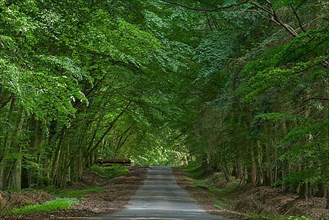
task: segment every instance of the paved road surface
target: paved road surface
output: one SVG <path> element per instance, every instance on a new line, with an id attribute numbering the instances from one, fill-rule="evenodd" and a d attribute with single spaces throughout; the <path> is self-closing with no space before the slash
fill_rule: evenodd
<path id="1" fill-rule="evenodd" d="M 145 179 L 144 184 L 131 199 L 124 210 L 111 214 L 88 218 L 89 219 L 103 219 L 101 220 L 109 219 L 128 220 L 132 219 L 141 220 L 164 220 L 168 219 L 175 220 L 185 220 L 189 219 L 208 220 L 224 220 L 225 218 L 217 216 L 213 216 L 207 213 L 198 206 L 185 190 L 177 185 L 172 172 L 171 168 L 165 167 L 151 167 L 148 172 L 147 178 Z"/>

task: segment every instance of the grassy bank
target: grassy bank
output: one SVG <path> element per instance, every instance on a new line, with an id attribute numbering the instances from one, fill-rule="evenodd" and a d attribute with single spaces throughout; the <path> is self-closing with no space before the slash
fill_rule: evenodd
<path id="1" fill-rule="evenodd" d="M 79 203 L 79 200 L 75 198 L 55 198 L 55 199 L 48 201 L 45 202 L 41 204 L 24 206 L 25 207 L 19 208 L 15 208 L 5 213 L 8 215 L 19 215 L 35 213 L 46 212 L 61 210 L 69 209 L 70 207 Z"/>
<path id="2" fill-rule="evenodd" d="M 8 191 L 4 192 L 0 192 L 0 216 L 17 215 L 24 215 L 28 214 L 49 212 L 69 209 L 73 206 L 78 204 L 89 194 L 95 194 L 103 191 L 105 187 L 97 185 L 100 183 L 105 182 L 116 177 L 127 174 L 129 171 L 127 167 L 115 165 L 110 167 L 94 166 L 88 171 L 86 172 L 85 177 L 88 181 L 73 184 L 63 189 L 57 188 L 54 186 L 48 186 L 41 189 L 26 189 L 20 192 L 12 192 Z"/>

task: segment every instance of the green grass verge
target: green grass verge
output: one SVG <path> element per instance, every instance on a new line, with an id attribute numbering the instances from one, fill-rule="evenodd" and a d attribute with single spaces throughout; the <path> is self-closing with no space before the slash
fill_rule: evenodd
<path id="1" fill-rule="evenodd" d="M 46 212 L 60 210 L 67 209 L 74 205 L 78 204 L 79 202 L 79 200 L 75 198 L 56 198 L 56 199 L 42 203 L 42 204 L 35 205 L 31 205 L 20 208 L 15 208 L 9 211 L 5 214 L 14 215 L 18 215 L 35 213 Z"/>
<path id="2" fill-rule="evenodd" d="M 78 198 L 82 197 L 87 194 L 95 193 L 103 191 L 103 187 L 95 186 L 97 187 L 91 187 L 83 189 L 66 189 L 60 190 L 60 191 L 56 193 L 59 197 L 77 198 Z"/>

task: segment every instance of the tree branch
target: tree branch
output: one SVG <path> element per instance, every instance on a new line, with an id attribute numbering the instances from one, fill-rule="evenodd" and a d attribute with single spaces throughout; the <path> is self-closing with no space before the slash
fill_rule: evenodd
<path id="1" fill-rule="evenodd" d="M 94 146 L 90 145 L 87 150 L 87 154 L 91 153 L 92 152 L 98 147 L 105 137 L 110 131 L 113 127 L 114 125 L 122 115 L 126 112 L 130 105 L 131 105 L 132 101 L 129 101 L 128 103 L 120 113 L 109 123 L 108 127 L 101 137 L 99 139 L 95 145 Z"/>
<path id="2" fill-rule="evenodd" d="M 271 20 L 285 29 L 294 37 L 298 36 L 298 34 L 292 27 L 285 23 L 280 20 L 277 15 L 275 11 L 273 10 L 272 5 L 270 1 L 266 1 L 269 3 L 270 7 L 270 9 L 266 8 L 261 6 L 256 3 L 252 2 L 250 3 L 253 5 L 257 8 L 263 11 L 269 15 Z"/>
<path id="3" fill-rule="evenodd" d="M 307 32 L 306 31 L 303 26 L 301 22 L 300 18 L 296 10 L 293 6 L 294 5 L 290 4 L 290 8 L 292 9 L 293 13 L 295 16 L 298 22 L 299 26 L 303 32 Z"/>
<path id="4" fill-rule="evenodd" d="M 2 107 L 6 106 L 6 104 L 10 102 L 12 98 L 12 96 L 10 96 L 7 100 L 3 101 L 2 101 L 0 96 L 0 108 L 4 108 Z"/>
<path id="5" fill-rule="evenodd" d="M 174 5 L 191 10 L 195 11 L 212 12 L 213 12 L 226 9 L 233 8 L 233 7 L 237 7 L 244 4 L 252 0 L 245 0 L 241 2 L 233 4 L 226 6 L 218 6 L 214 8 L 199 8 L 193 7 L 176 2 L 174 2 L 170 0 L 159 0 L 161 1 L 168 4 Z"/>
<path id="6" fill-rule="evenodd" d="M 328 101 L 329 101 L 329 98 L 321 97 L 311 97 L 309 98 L 308 98 L 302 101 L 305 102 L 312 100 Z"/>

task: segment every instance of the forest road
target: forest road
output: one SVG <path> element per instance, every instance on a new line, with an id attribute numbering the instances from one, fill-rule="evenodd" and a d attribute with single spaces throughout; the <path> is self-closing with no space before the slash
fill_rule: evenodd
<path id="1" fill-rule="evenodd" d="M 124 209 L 120 211 L 106 215 L 103 215 L 86 218 L 92 220 L 111 220 L 115 219 L 122 220 L 128 220 L 132 219 L 139 220 L 164 220 L 168 219 L 175 220 L 186 220 L 190 219 L 207 220 L 223 220 L 227 218 L 217 216 L 213 216 L 202 210 L 188 194 L 185 190 L 178 186 L 172 172 L 171 168 L 167 167 L 150 167 L 147 174 L 147 178 L 145 179 L 144 183 L 131 199 Z"/>

